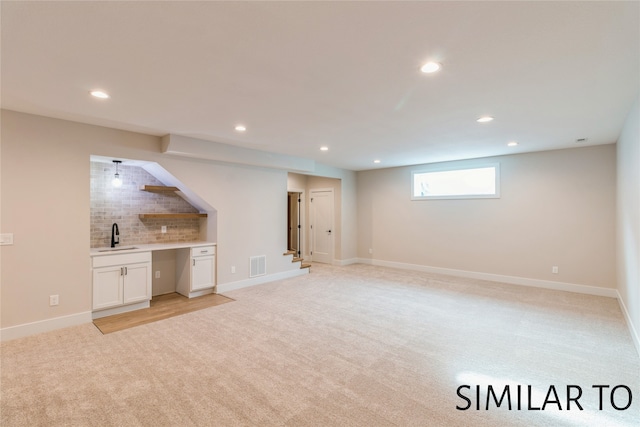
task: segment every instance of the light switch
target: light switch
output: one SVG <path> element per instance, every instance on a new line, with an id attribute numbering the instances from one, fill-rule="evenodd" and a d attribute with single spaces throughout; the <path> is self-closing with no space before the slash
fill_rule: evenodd
<path id="1" fill-rule="evenodd" d="M 13 245 L 13 233 L 2 233 L 4 234 L 0 234 L 0 245 Z"/>

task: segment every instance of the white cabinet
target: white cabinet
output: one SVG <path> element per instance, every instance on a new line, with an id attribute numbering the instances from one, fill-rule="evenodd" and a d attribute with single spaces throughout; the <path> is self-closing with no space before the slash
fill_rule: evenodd
<path id="1" fill-rule="evenodd" d="M 122 305 L 123 301 L 123 290 L 122 267 L 105 267 L 101 268 L 93 268 L 93 310 L 97 310 Z"/>
<path id="2" fill-rule="evenodd" d="M 178 250 L 176 261 L 176 274 L 177 284 L 176 288 L 177 292 L 188 297 L 193 297 L 213 292 L 215 285 L 216 259 L 215 261 L 216 250 L 216 246 L 199 246 L 190 248 Z"/>
<path id="3" fill-rule="evenodd" d="M 122 254 L 94 256 L 92 261 L 93 289 L 93 302 L 92 307 L 94 311 L 123 306 L 138 303 L 147 303 L 151 298 L 151 252 L 142 252 L 138 253 Z"/>
<path id="4" fill-rule="evenodd" d="M 124 266 L 123 300 L 123 304 L 128 304 L 137 302 L 146 301 L 151 299 L 151 263 L 141 263 Z"/>
<path id="5" fill-rule="evenodd" d="M 199 290 L 213 287 L 214 283 L 213 279 L 214 265 L 215 260 L 213 256 L 206 257 L 192 257 L 192 276 L 191 291 Z"/>

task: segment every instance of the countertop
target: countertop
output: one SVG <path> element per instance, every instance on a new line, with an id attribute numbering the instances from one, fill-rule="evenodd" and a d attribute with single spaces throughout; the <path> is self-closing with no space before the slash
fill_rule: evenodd
<path id="1" fill-rule="evenodd" d="M 91 248 L 90 252 L 90 256 L 106 256 L 119 254 L 123 254 L 143 252 L 164 250 L 208 246 L 216 246 L 216 242 L 196 241 L 194 242 L 159 243 L 155 244 L 143 244 L 127 245 L 120 247 L 117 246 L 115 249 L 107 247 L 97 248 Z"/>

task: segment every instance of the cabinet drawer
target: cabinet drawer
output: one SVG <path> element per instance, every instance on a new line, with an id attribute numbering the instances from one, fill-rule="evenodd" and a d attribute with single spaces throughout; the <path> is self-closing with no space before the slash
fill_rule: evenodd
<path id="1" fill-rule="evenodd" d="M 215 246 L 202 246 L 200 247 L 192 247 L 191 250 L 191 256 L 193 257 L 204 256 L 208 256 L 215 255 Z"/>
<path id="2" fill-rule="evenodd" d="M 103 255 L 103 256 L 93 256 L 92 266 L 93 268 L 111 266 L 117 266 L 136 263 L 151 262 L 151 252 L 138 252 L 138 253 Z"/>

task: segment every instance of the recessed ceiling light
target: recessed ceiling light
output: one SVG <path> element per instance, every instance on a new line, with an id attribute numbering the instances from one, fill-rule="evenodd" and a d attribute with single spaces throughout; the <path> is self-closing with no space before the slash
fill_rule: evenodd
<path id="1" fill-rule="evenodd" d="M 373 162 L 377 164 L 381 163 L 381 160 L 377 159 L 373 161 Z"/>
<path id="2" fill-rule="evenodd" d="M 432 73 L 436 72 L 441 69 L 441 64 L 436 62 L 427 62 L 422 66 L 420 70 L 424 73 Z"/>
<path id="3" fill-rule="evenodd" d="M 319 150 L 323 151 L 327 151 L 330 149 L 326 146 L 323 146 L 319 148 L 321 149 Z"/>
<path id="4" fill-rule="evenodd" d="M 481 123 L 485 123 L 490 122 L 494 120 L 494 118 L 490 116 L 482 116 L 477 119 L 477 122 Z"/>
<path id="5" fill-rule="evenodd" d="M 100 90 L 92 90 L 94 91 L 90 91 L 90 94 L 95 97 L 98 98 L 103 99 L 107 99 L 111 97 L 105 92 Z"/>
<path id="6" fill-rule="evenodd" d="M 514 141 L 510 141 L 512 142 L 508 142 L 508 144 L 506 144 L 510 147 L 513 147 L 518 145 L 518 142 Z"/>
<path id="7" fill-rule="evenodd" d="M 239 132 L 243 132 L 246 131 L 246 127 L 243 125 L 236 125 L 235 128 L 235 130 Z"/>

